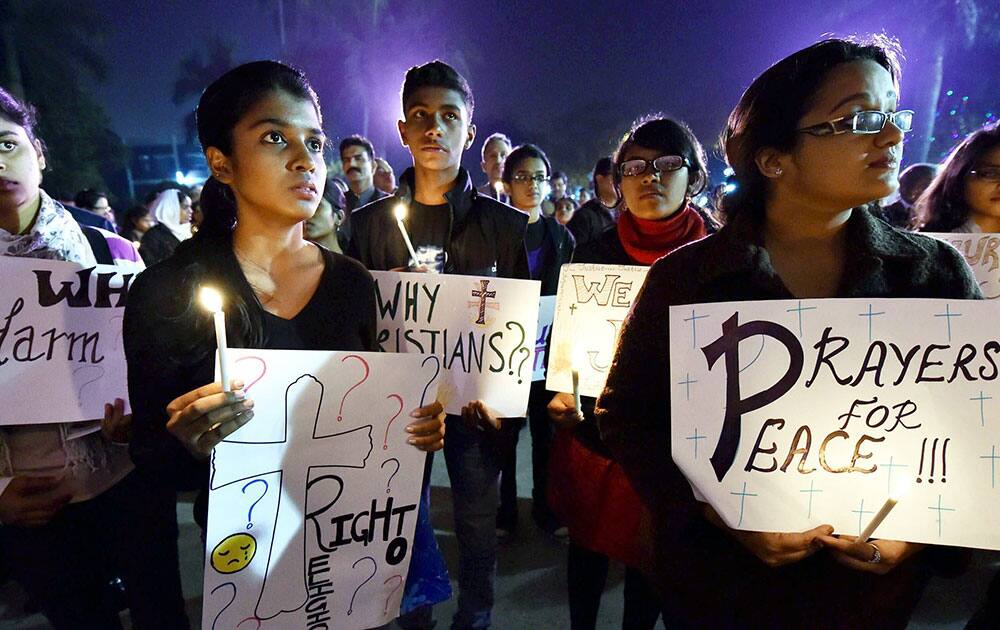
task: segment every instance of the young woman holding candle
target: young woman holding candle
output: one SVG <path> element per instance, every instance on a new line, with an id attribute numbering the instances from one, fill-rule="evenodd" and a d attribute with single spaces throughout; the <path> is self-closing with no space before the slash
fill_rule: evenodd
<path id="1" fill-rule="evenodd" d="M 731 115 L 722 140 L 737 188 L 724 205 L 728 223 L 715 235 L 681 249 L 654 264 L 623 328 L 605 389 L 595 411 L 604 440 L 652 515 L 653 545 L 648 572 L 664 602 L 664 615 L 674 627 L 904 627 L 926 581 L 928 553 L 921 545 L 891 540 L 860 541 L 836 535 L 828 524 L 798 534 L 729 530 L 709 506 L 696 500 L 689 485 L 670 458 L 669 309 L 671 305 L 727 301 L 836 297 L 926 297 L 960 299 L 981 297 L 976 284 L 960 255 L 943 242 L 897 230 L 873 217 L 866 206 L 895 191 L 903 136 L 911 127 L 912 113 L 899 110 L 899 71 L 892 43 L 880 38 L 866 43 L 830 38 L 777 62 L 752 83 Z"/>
<path id="2" fill-rule="evenodd" d="M 626 564 L 624 628 L 653 628 L 660 613 L 659 602 L 638 569 L 643 552 L 638 543 L 643 512 L 637 495 L 601 440 L 593 415 L 594 398 L 584 397 L 578 404 L 570 393 L 557 394 L 548 405 L 550 419 L 560 428 L 553 450 L 549 489 L 556 513 L 569 527 L 568 581 L 571 623 L 574 629 L 594 628 L 611 558 Z M 623 203 L 619 221 L 579 249 L 575 262 L 648 266 L 657 259 L 715 230 L 715 225 L 691 203 L 692 197 L 700 193 L 708 181 L 705 156 L 700 143 L 686 126 L 669 118 L 649 117 L 637 122 L 618 148 L 612 162 L 613 182 Z"/>
<path id="3" fill-rule="evenodd" d="M 209 457 L 216 444 L 253 418 L 253 403 L 237 381 L 229 393 L 214 378 L 216 343 L 212 315 L 197 302 L 199 288 L 209 284 L 223 295 L 229 346 L 246 348 L 375 351 L 376 316 L 372 277 L 359 263 L 306 241 L 302 225 L 317 209 L 326 179 L 325 145 L 319 101 L 302 72 L 276 62 L 260 61 L 239 66 L 220 77 L 202 94 L 197 111 L 199 138 L 213 175 L 206 183 L 200 200 L 205 219 L 196 237 L 182 243 L 173 256 L 141 276 L 132 287 L 124 323 L 124 342 L 129 365 L 129 387 L 134 412 L 134 437 L 131 451 L 136 465 L 178 489 L 200 489 L 195 517 L 204 527 Z M 444 446 L 443 408 L 437 402 L 410 412 L 410 443 L 419 450 L 432 451 Z M 440 562 L 427 519 L 421 515 L 413 563 L 419 563 L 430 540 L 429 560 Z"/>

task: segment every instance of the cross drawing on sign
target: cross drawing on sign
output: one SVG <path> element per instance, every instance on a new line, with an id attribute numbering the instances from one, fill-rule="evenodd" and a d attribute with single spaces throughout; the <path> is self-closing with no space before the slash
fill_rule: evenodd
<path id="1" fill-rule="evenodd" d="M 475 323 L 481 325 L 485 324 L 485 312 L 487 305 L 487 299 L 496 297 L 496 291 L 487 291 L 490 280 L 479 280 L 481 287 L 479 290 L 472 290 L 472 296 L 479 298 L 478 307 L 478 318 Z"/>
<path id="2" fill-rule="evenodd" d="M 307 513 L 307 490 L 313 470 L 329 468 L 364 468 L 373 448 L 371 424 L 332 434 L 320 434 L 320 422 L 324 385 L 312 375 L 303 374 L 286 388 L 283 436 L 270 441 L 225 440 L 213 450 L 210 488 L 215 490 L 261 476 L 278 473 L 280 491 L 261 592 L 254 610 L 256 619 L 265 620 L 301 609 L 307 602 L 305 554 L 306 522 L 302 515 Z M 347 442 L 351 445 L 342 452 L 351 454 L 349 461 L 313 466 L 300 455 L 313 440 Z M 226 478 L 217 464 L 221 456 L 259 463 L 258 471 L 250 475 L 239 474 L 237 478 Z M 296 580 L 293 588 L 291 581 L 269 583 L 269 575 L 301 575 L 301 582 Z M 268 422 L 261 414 L 255 422 Z"/>

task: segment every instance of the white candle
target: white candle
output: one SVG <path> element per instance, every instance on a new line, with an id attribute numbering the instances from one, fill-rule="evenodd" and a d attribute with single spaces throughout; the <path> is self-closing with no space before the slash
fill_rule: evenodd
<path id="1" fill-rule="evenodd" d="M 213 313 L 214 324 L 218 351 L 217 354 L 220 370 L 223 391 L 227 392 L 231 391 L 231 386 L 225 320 L 222 297 L 219 292 L 210 287 L 202 287 L 199 297 L 203 307 Z"/>
<path id="2" fill-rule="evenodd" d="M 574 401 L 575 408 L 582 414 L 582 407 L 579 386 L 579 371 L 575 366 L 572 370 L 572 377 Z"/>
<path id="3" fill-rule="evenodd" d="M 858 539 L 863 542 L 869 540 L 876 529 L 888 515 L 895 506 L 910 487 L 909 478 L 905 477 L 900 479 L 893 485 L 895 485 L 886 501 L 860 534 Z"/>
<path id="4" fill-rule="evenodd" d="M 502 197 L 504 193 L 504 187 L 502 182 L 500 180 L 494 184 L 494 189 L 496 193 L 496 199 L 500 201 L 504 201 Z"/>
<path id="5" fill-rule="evenodd" d="M 403 238 L 409 254 L 414 265 L 418 264 L 418 260 L 417 255 L 411 242 L 407 231 L 403 222 L 407 214 L 407 208 L 403 203 L 399 203 L 394 209 L 394 213 L 397 223 L 398 228 Z"/>

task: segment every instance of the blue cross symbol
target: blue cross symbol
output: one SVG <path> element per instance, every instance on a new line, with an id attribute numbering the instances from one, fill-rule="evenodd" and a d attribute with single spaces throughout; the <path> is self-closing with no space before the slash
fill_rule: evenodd
<path id="1" fill-rule="evenodd" d="M 992 488 L 996 488 L 996 463 L 999 458 L 1000 460 L 1000 455 L 997 455 L 996 450 L 996 445 L 991 446 L 991 454 L 989 455 L 980 456 L 980 459 L 989 459 L 991 464 L 991 478 Z"/>
<path id="2" fill-rule="evenodd" d="M 811 518 L 811 510 L 814 494 L 824 492 L 820 489 L 814 489 L 814 480 L 810 480 L 810 489 L 802 489 L 798 491 L 801 493 L 808 493 L 809 499 L 808 503 L 808 507 L 807 518 Z"/>
<path id="3" fill-rule="evenodd" d="M 951 330 L 951 318 L 961 316 L 960 312 L 952 314 L 950 311 L 950 304 L 946 304 L 946 313 L 936 314 L 935 313 L 934 317 L 945 317 L 947 322 L 948 339 L 950 343 L 952 337 Z"/>
<path id="4" fill-rule="evenodd" d="M 868 313 L 862 313 L 857 315 L 868 318 L 869 337 L 869 341 L 873 340 L 872 339 L 872 323 L 873 317 L 878 316 L 884 315 L 886 312 L 873 312 L 871 303 L 869 304 Z"/>
<path id="5" fill-rule="evenodd" d="M 694 456 L 697 461 L 698 455 L 698 444 L 700 440 L 707 439 L 705 435 L 699 435 L 697 427 L 692 436 L 688 436 L 684 439 L 693 441 L 694 447 Z"/>
<path id="6" fill-rule="evenodd" d="M 814 310 L 818 307 L 802 307 L 802 301 L 800 300 L 798 304 L 797 308 L 787 309 L 786 312 L 796 312 L 798 316 L 798 321 L 799 335 L 800 339 L 802 335 L 802 315 L 803 311 Z"/>
<path id="7" fill-rule="evenodd" d="M 699 381 L 690 379 L 690 374 L 687 372 L 685 380 L 680 381 L 677 383 L 686 386 L 686 399 L 690 401 L 690 385 L 698 382 Z"/>
<path id="8" fill-rule="evenodd" d="M 893 458 L 894 457 L 890 456 L 890 460 L 888 464 L 881 464 L 879 465 L 887 469 L 887 492 L 891 494 L 892 492 L 892 487 L 891 478 L 893 473 L 893 469 L 898 467 L 901 468 L 905 468 L 909 467 L 908 465 L 898 464 L 893 463 Z"/>
<path id="9" fill-rule="evenodd" d="M 693 343 L 692 347 L 695 348 L 697 347 L 697 330 L 696 326 L 697 320 L 707 318 L 710 316 L 706 315 L 696 315 L 695 311 L 696 310 L 692 309 L 692 313 L 690 318 L 685 318 L 682 320 L 686 322 L 689 321 L 692 323 L 692 337 Z"/>
<path id="10" fill-rule="evenodd" d="M 755 497 L 759 495 L 752 493 L 746 493 L 746 483 L 744 480 L 743 484 L 743 488 L 741 492 L 730 492 L 731 495 L 740 496 L 740 515 L 739 519 L 738 526 L 742 524 L 744 513 L 745 501 L 746 497 Z"/>
<path id="11" fill-rule="evenodd" d="M 863 520 L 865 514 L 874 514 L 874 511 L 870 510 L 864 510 L 864 500 L 862 499 L 859 509 L 855 510 L 852 510 L 852 512 L 858 514 L 858 530 L 859 536 L 863 529 Z"/>
<path id="12" fill-rule="evenodd" d="M 980 403 L 981 426 L 985 426 L 984 404 L 986 400 L 992 400 L 992 397 L 985 396 L 984 392 L 980 391 L 979 396 L 977 397 L 970 398 L 970 401 L 979 401 Z"/>
<path id="13" fill-rule="evenodd" d="M 939 538 L 942 533 L 943 516 L 942 512 L 954 512 L 958 510 L 951 508 L 942 507 L 942 495 L 939 494 L 937 506 L 928 506 L 928 509 L 933 510 L 937 512 L 937 521 L 939 532 Z"/>

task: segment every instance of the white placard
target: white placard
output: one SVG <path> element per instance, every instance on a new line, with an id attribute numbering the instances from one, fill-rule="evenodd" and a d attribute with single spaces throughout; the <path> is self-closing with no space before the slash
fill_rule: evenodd
<path id="1" fill-rule="evenodd" d="M 266 627 L 307 628 L 314 624 L 348 630 L 379 626 L 397 617 L 410 560 L 426 455 L 406 442 L 410 411 L 434 400 L 439 375 L 438 358 L 370 353 L 230 349 L 234 374 L 245 382 L 248 396 L 254 400 L 254 418 L 215 448 L 212 458 L 204 583 L 203 628 L 259 627 L 253 622 L 260 619 Z"/>
<path id="2" fill-rule="evenodd" d="M 971 268 L 983 294 L 988 299 L 995 299 L 1000 298 L 1000 240 L 1000 234 L 986 233 L 927 233 L 927 235 L 947 242 L 955 247 L 963 256 Z"/>
<path id="3" fill-rule="evenodd" d="M 40 259 L 0 256 L 0 274 L 3 278 L 3 289 L 0 293 L 0 396 L 6 401 L 0 410 L 0 425 L 76 422 L 104 418 L 104 404 L 118 398 L 127 399 L 126 367 L 122 339 L 122 323 L 128 287 L 141 268 L 127 269 L 109 265 L 84 268 L 75 263 Z"/>
<path id="4" fill-rule="evenodd" d="M 538 316 L 540 283 L 532 281 L 470 276 L 374 271 L 379 319 L 378 344 L 382 351 L 433 355 L 440 358 L 443 371 L 439 397 L 447 413 L 460 415 L 462 407 L 472 400 L 481 399 L 502 417 L 520 417 L 525 415 L 530 387 Z"/>
<path id="5" fill-rule="evenodd" d="M 938 544 L 1000 549 L 1000 536 L 990 516 L 1000 507 L 997 463 L 1000 458 L 999 303 L 979 300 L 839 299 L 686 305 L 670 307 L 671 371 L 671 422 L 673 458 L 698 493 L 734 528 L 759 531 L 802 531 L 828 522 L 841 534 L 858 535 L 900 481 L 910 483 L 910 488 L 876 532 L 876 537 Z"/>
<path id="6" fill-rule="evenodd" d="M 614 353 L 615 345 L 620 327 L 645 279 L 649 267 L 593 264 L 569 264 L 561 267 L 553 328 L 546 388 L 551 391 L 572 392 L 572 369 L 575 361 L 580 372 L 580 394 L 597 398 L 603 389 Z"/>
<path id="7" fill-rule="evenodd" d="M 553 324 L 556 296 L 542 296 L 539 301 L 539 311 L 535 346 L 534 367 L 532 381 L 544 381 L 546 376 L 547 347 Z"/>

